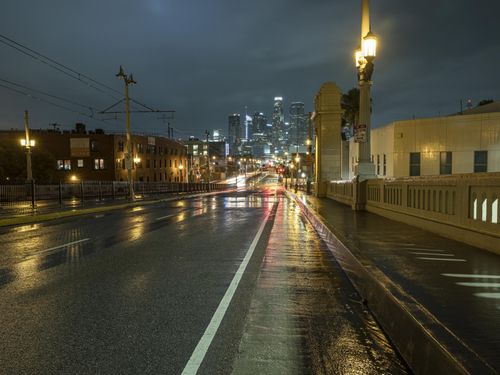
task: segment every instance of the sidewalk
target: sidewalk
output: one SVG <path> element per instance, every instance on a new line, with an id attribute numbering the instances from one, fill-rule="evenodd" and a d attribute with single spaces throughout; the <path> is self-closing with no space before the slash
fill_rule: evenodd
<path id="1" fill-rule="evenodd" d="M 426 366 L 426 371 L 435 373 L 440 366 L 449 373 L 468 373 L 495 374 L 500 370 L 500 256 L 459 242 L 444 238 L 429 232 L 366 212 L 355 212 L 349 207 L 328 199 L 320 199 L 299 193 L 297 198 L 316 229 L 322 232 L 323 238 L 329 238 L 329 247 L 367 302 L 368 306 L 414 371 L 419 366 Z"/>
<path id="2" fill-rule="evenodd" d="M 300 215 L 300 208 L 289 199 L 281 197 L 254 295 L 251 302 L 248 318 L 233 369 L 233 374 L 239 375 L 272 374 L 280 375 L 287 374 L 406 374 L 407 370 L 388 342 L 335 260 L 311 225 Z"/>

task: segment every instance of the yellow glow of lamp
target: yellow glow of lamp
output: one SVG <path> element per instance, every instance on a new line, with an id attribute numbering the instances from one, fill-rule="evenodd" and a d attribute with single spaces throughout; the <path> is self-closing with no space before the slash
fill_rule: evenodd
<path id="1" fill-rule="evenodd" d="M 361 49 L 357 49 L 355 52 L 355 59 L 356 67 L 358 67 L 362 64 L 360 62 L 363 58 L 363 53 Z"/>
<path id="2" fill-rule="evenodd" d="M 29 140 L 29 142 L 28 143 L 26 139 L 21 139 L 20 142 L 21 146 L 26 147 L 34 147 L 35 145 L 35 140 Z"/>
<path id="3" fill-rule="evenodd" d="M 141 159 L 139 157 L 135 157 L 133 160 L 135 164 L 137 164 L 141 162 Z"/>
<path id="4" fill-rule="evenodd" d="M 376 57 L 377 45 L 377 37 L 371 31 L 363 38 L 362 49 L 362 53 L 363 57 L 372 59 Z"/>
<path id="5" fill-rule="evenodd" d="M 179 166 L 180 171 L 181 170 L 183 169 L 183 165 L 181 163 Z"/>
<path id="6" fill-rule="evenodd" d="M 298 156 L 296 156 L 295 161 L 297 163 L 301 162 L 300 161 L 300 157 Z"/>

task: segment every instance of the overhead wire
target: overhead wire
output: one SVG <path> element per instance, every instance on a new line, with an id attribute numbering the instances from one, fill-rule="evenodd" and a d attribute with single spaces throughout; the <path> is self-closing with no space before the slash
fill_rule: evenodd
<path id="1" fill-rule="evenodd" d="M 41 102 L 43 102 L 65 110 L 71 112 L 87 117 L 93 120 L 102 122 L 106 124 L 108 124 L 106 121 L 92 116 L 85 113 L 68 107 L 40 97 L 32 94 L 31 93 L 14 88 L 1 83 L 0 82 L 0 87 L 2 87 L 12 91 L 26 96 Z"/>
<path id="2" fill-rule="evenodd" d="M 65 75 L 78 81 L 95 90 L 112 97 L 117 98 L 117 94 L 121 98 L 123 98 L 123 94 L 119 91 L 95 79 L 53 59 L 33 49 L 2 34 L 0 34 L 0 42 L 29 57 L 48 66 L 53 69 Z M 46 93 L 40 90 L 22 87 L 40 93 L 59 100 L 70 102 L 70 99 L 62 99 L 54 95 Z M 160 111 L 142 103 L 135 99 L 130 98 L 131 101 L 153 112 L 160 112 Z M 75 105 L 83 106 L 87 108 L 94 108 L 90 106 L 85 106 L 78 103 Z M 105 89 L 111 91 L 106 93 Z M 10 84 L 16 85 L 14 82 Z M 73 102 L 74 105 L 77 102 Z"/>

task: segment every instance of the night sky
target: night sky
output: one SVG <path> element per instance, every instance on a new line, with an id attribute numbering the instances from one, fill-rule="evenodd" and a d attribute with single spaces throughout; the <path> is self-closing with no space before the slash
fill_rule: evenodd
<path id="1" fill-rule="evenodd" d="M 229 113 L 262 111 L 270 115 L 274 96 L 284 96 L 286 111 L 292 101 L 304 101 L 307 111 L 312 110 L 314 96 L 323 82 L 335 81 L 344 92 L 357 85 L 352 52 L 358 44 L 360 29 L 360 0 L 89 0 L 83 1 L 53 0 L 37 1 L 3 1 L 0 16 L 0 33 L 119 91 L 123 91 L 123 83 L 115 77 L 120 63 L 128 74 L 132 72 L 138 84 L 130 89 L 132 97 L 151 107 L 177 111 L 172 124 L 177 130 L 176 136 L 201 136 L 204 129 L 222 129 L 227 133 L 227 117 Z M 423 0 L 417 1 L 371 0 L 372 29 L 380 38 L 379 53 L 375 63 L 373 94 L 373 126 L 380 126 L 395 120 L 442 115 L 460 111 L 460 99 L 471 99 L 475 105 L 482 99 L 499 99 L 500 33 L 498 27 L 500 0 Z M 101 110 L 118 101 L 116 93 L 103 94 L 1 43 L 0 84 L 15 87 L 4 80 L 19 84 Z M 0 87 L 0 129 L 19 128 L 23 126 L 23 110 L 29 109 L 33 128 L 48 127 L 50 123 L 58 123 L 68 130 L 76 122 L 84 122 L 91 128 L 103 128 L 108 131 L 124 129 L 124 118 L 102 122 L 59 108 Z M 166 133 L 166 127 L 157 113 L 132 116 L 132 127 L 135 132 Z M 90 115 L 87 109 L 51 98 L 54 102 Z"/>

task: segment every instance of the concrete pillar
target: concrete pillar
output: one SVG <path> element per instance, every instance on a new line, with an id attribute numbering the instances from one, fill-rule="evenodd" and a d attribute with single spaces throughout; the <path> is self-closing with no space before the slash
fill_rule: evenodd
<path id="1" fill-rule="evenodd" d="M 341 104 L 341 91 L 334 82 L 328 82 L 322 85 L 315 99 L 315 111 L 313 115 L 313 119 L 316 136 L 316 172 L 315 179 L 316 187 L 315 192 L 317 197 L 322 197 L 326 196 L 327 190 L 327 182 L 341 179 L 341 119 L 342 113 Z"/>

